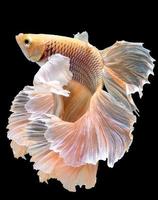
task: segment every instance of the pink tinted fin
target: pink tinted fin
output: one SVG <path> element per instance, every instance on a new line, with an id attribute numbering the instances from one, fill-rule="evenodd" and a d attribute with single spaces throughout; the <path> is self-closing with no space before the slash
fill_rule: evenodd
<path id="1" fill-rule="evenodd" d="M 26 132 L 26 127 L 29 121 L 30 114 L 26 112 L 25 105 L 29 100 L 29 94 L 33 91 L 33 87 L 26 86 L 23 90 L 19 92 L 19 93 L 15 98 L 12 103 L 11 110 L 13 113 L 10 115 L 8 124 L 7 128 L 9 129 L 8 132 L 8 138 L 15 141 L 17 144 L 26 146 L 28 145 L 28 141 L 26 137 L 25 138 Z"/>
<path id="2" fill-rule="evenodd" d="M 137 90 L 137 89 L 133 84 L 133 90 L 130 90 L 129 94 L 128 91 L 128 84 L 127 84 L 116 76 L 116 74 L 114 74 L 112 70 L 106 67 L 104 67 L 103 72 L 103 80 L 106 87 L 106 88 L 111 95 L 120 103 L 120 105 L 124 106 L 128 109 L 132 111 L 135 111 L 138 115 L 138 109 L 133 101 L 131 93 L 135 93 Z"/>
<path id="3" fill-rule="evenodd" d="M 64 160 L 67 165 L 76 166 L 76 167 L 82 165 L 86 163 L 95 165 L 100 160 L 108 160 L 108 166 L 113 167 L 114 163 L 121 158 L 128 149 L 132 141 L 132 137 L 131 133 L 133 129 L 133 124 L 137 118 L 133 114 L 123 107 L 121 107 L 117 101 L 109 94 L 102 90 L 98 90 L 94 95 L 91 100 L 89 109 L 80 119 L 73 123 L 69 122 L 63 121 L 59 118 L 55 116 L 52 116 L 51 120 L 47 122 L 48 129 L 45 133 L 45 136 L 48 142 L 50 142 L 50 149 L 58 153 Z"/>
<path id="4" fill-rule="evenodd" d="M 10 116 L 8 121 L 8 125 L 7 127 L 8 131 L 8 135 L 7 135 L 10 140 L 12 140 L 10 145 L 13 151 L 14 157 L 18 158 L 20 157 L 25 158 L 24 155 L 27 154 L 27 147 L 30 142 L 29 140 L 28 142 L 26 131 L 27 123 L 28 125 L 29 121 L 30 114 L 26 112 L 25 105 L 29 100 L 29 94 L 33 91 L 33 87 L 26 86 L 23 90 L 19 92 L 19 93 L 14 99 L 12 103 L 11 110 L 13 112 Z"/>
<path id="5" fill-rule="evenodd" d="M 34 93 L 29 95 L 29 99 L 27 103 L 25 104 L 25 108 L 29 114 L 30 113 L 34 115 L 32 116 L 39 116 L 45 114 L 53 114 L 55 109 L 55 106 L 54 95 L 50 93 L 49 94 L 43 93 L 45 94 L 41 93 Z"/>
<path id="6" fill-rule="evenodd" d="M 14 157 L 17 158 L 21 157 L 25 159 L 25 155 L 27 154 L 27 147 L 22 145 L 17 144 L 13 139 L 10 144 L 11 147 L 13 151 Z"/>
<path id="7" fill-rule="evenodd" d="M 64 161 L 59 155 L 59 154 L 51 150 L 50 149 L 50 144 L 46 139 L 44 136 L 45 131 L 46 132 L 47 128 L 46 121 L 50 118 L 47 118 L 42 120 L 38 119 L 31 121 L 28 125 L 27 129 L 28 137 L 32 142 L 29 146 L 28 149 L 28 153 L 32 156 L 31 161 L 34 162 L 34 169 L 39 170 L 38 174 L 39 176 L 40 181 L 43 182 L 43 181 L 47 182 L 47 180 L 51 178 L 55 178 L 60 181 L 61 181 L 64 187 L 65 188 L 70 191 L 76 191 L 75 185 L 83 186 L 84 184 L 87 189 L 93 187 L 95 187 L 94 186 L 96 182 L 97 165 L 86 164 L 78 167 L 74 167 L 66 165 Z"/>
<path id="8" fill-rule="evenodd" d="M 138 92 L 141 98 L 142 94 L 143 86 L 145 83 L 149 83 L 148 79 L 149 75 L 154 73 L 153 72 L 154 64 L 153 65 L 154 59 L 149 55 L 149 50 L 145 49 L 142 45 L 142 43 L 135 43 L 123 41 L 119 41 L 110 47 L 100 52 L 103 58 L 105 67 L 104 66 L 103 73 L 103 77 L 105 85 L 105 86 L 110 94 L 111 94 L 128 109 L 132 111 L 136 111 L 137 113 L 137 109 L 132 99 L 132 98 L 131 94 L 137 92 Z"/>

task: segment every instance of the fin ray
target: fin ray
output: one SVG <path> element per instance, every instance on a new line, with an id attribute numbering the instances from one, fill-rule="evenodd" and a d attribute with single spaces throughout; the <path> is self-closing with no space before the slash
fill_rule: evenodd
<path id="1" fill-rule="evenodd" d="M 66 164 L 73 166 L 79 166 L 87 163 L 95 165 L 99 160 L 104 160 L 108 159 L 108 164 L 111 168 L 117 160 L 121 158 L 128 149 L 132 141 L 132 137 L 131 132 L 133 129 L 133 124 L 136 120 L 135 116 L 126 109 L 120 106 L 113 97 L 104 91 L 100 90 L 92 98 L 89 110 L 83 115 L 80 119 L 73 123 L 63 121 L 56 116 L 52 116 L 51 120 L 47 122 L 48 129 L 45 133 L 46 138 L 50 144 L 50 149 L 58 153 L 64 160 Z"/>
<path id="2" fill-rule="evenodd" d="M 110 94 L 111 94 L 118 100 L 123 103 L 126 108 L 132 111 L 137 111 L 137 108 L 132 99 L 132 98 L 131 94 L 137 92 L 138 92 L 140 97 L 142 96 L 142 92 L 144 84 L 149 83 L 148 78 L 150 74 L 153 74 L 154 65 L 153 63 L 154 59 L 150 56 L 149 51 L 142 46 L 142 43 L 135 43 L 123 41 L 119 41 L 110 47 L 100 52 L 103 58 L 105 66 L 103 70 L 103 78 L 105 86 Z"/>
<path id="3" fill-rule="evenodd" d="M 29 139 L 34 142 L 30 144 L 28 148 L 28 153 L 32 156 L 31 161 L 34 162 L 34 169 L 39 170 L 38 174 L 41 182 L 45 181 L 46 183 L 49 178 L 55 178 L 62 182 L 62 183 L 64 187 L 65 188 L 70 191 L 76 191 L 75 186 L 77 185 L 81 185 L 79 186 L 85 185 L 87 189 L 92 187 L 95 185 L 96 181 L 97 165 L 86 164 L 78 167 L 74 167 L 66 165 L 63 159 L 59 155 L 59 154 L 49 149 L 50 145 L 50 144 L 46 139 L 44 136 L 45 131 L 47 130 L 47 126 L 45 122 L 49 119 L 41 120 L 40 118 L 39 120 L 35 120 L 31 121 L 28 126 L 28 137 Z M 38 131 L 40 128 L 40 132 Z"/>

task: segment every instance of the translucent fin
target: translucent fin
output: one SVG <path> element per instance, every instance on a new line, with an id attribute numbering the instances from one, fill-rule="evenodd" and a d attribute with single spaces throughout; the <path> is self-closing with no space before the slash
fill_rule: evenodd
<path id="1" fill-rule="evenodd" d="M 56 178 L 62 182 L 64 187 L 65 188 L 70 191 L 71 191 L 75 192 L 76 190 L 75 186 L 79 185 L 81 188 L 83 184 L 86 187 L 84 188 L 89 189 L 95 186 L 96 181 L 96 177 L 98 166 L 99 165 L 94 165 L 88 164 L 78 167 L 73 167 L 65 165 L 65 164 L 63 160 L 64 159 L 60 159 L 56 166 L 55 175 L 56 173 Z"/>
<path id="2" fill-rule="evenodd" d="M 133 124 L 137 118 L 133 114 L 123 107 L 120 106 L 117 102 L 111 95 L 107 93 L 102 90 L 98 90 L 93 96 L 91 100 L 89 109 L 80 119 L 73 123 L 63 121 L 56 116 L 52 116 L 51 120 L 47 122 L 48 129 L 45 133 L 46 138 L 50 144 L 50 149 L 58 153 L 64 160 L 67 165 L 75 166 L 79 166 L 87 163 L 95 165 L 99 160 L 104 160 L 108 159 L 108 166 L 112 167 L 117 160 L 121 158 L 128 149 L 132 141 L 132 137 L 131 132 L 133 129 Z"/>
<path id="3" fill-rule="evenodd" d="M 10 142 L 12 143 L 10 145 L 13 151 L 14 157 L 17 158 L 21 157 L 25 159 L 25 154 L 27 154 L 27 148 L 28 147 L 17 144 L 14 140 Z"/>
<path id="4" fill-rule="evenodd" d="M 30 98 L 26 104 L 25 107 L 28 113 L 30 113 L 38 116 L 40 115 L 47 114 L 45 113 L 49 114 L 53 114 L 55 109 L 55 102 L 54 95 L 50 93 L 51 94 L 45 94 L 41 93 L 35 94 L 36 93 L 29 95 Z"/>
<path id="5" fill-rule="evenodd" d="M 129 85 L 127 84 L 116 76 L 112 71 L 111 69 L 104 67 L 103 72 L 103 78 L 106 88 L 110 94 L 114 96 L 115 99 L 119 102 L 120 102 L 120 105 L 124 106 L 128 109 L 137 113 L 138 109 L 134 103 L 132 98 L 131 93 L 135 93 L 137 90 L 137 89 L 133 84 L 133 91 L 131 87 L 129 94 L 127 90 Z"/>
<path id="6" fill-rule="evenodd" d="M 38 119 L 40 120 L 35 120 L 29 123 L 28 128 L 28 138 L 33 142 L 30 146 L 29 144 L 28 153 L 32 156 L 31 161 L 34 162 L 34 169 L 39 170 L 38 174 L 41 182 L 47 182 L 47 180 L 51 178 L 55 178 L 62 182 L 64 187 L 70 191 L 76 191 L 75 186 L 77 185 L 81 185 L 79 186 L 85 185 L 87 189 L 92 187 L 95 185 L 96 181 L 97 165 L 93 165 L 87 164 L 79 167 L 75 167 L 67 166 L 59 155 L 59 154 L 49 149 L 50 145 L 46 139 L 45 140 L 44 134 L 47 129 L 46 123 L 43 121 L 47 121 L 49 119 L 42 120 Z"/>
<path id="7" fill-rule="evenodd" d="M 20 94 L 17 94 L 17 95 L 14 99 L 12 103 L 10 111 L 12 112 L 21 113 L 25 113 L 26 111 L 24 106 L 27 102 L 29 99 L 28 94 L 29 96 L 30 91 L 34 90 L 33 89 L 33 87 L 26 86 L 23 90 L 18 93 Z"/>
<path id="8" fill-rule="evenodd" d="M 105 86 L 110 94 L 111 94 L 120 102 L 130 110 L 132 111 L 136 111 L 137 109 L 132 99 L 131 94 L 137 92 L 139 92 L 140 98 L 142 95 L 143 86 L 145 83 L 149 83 L 148 79 L 149 75 L 154 73 L 153 72 L 154 65 L 153 63 L 154 59 L 150 56 L 149 51 L 142 46 L 142 43 L 134 43 L 123 41 L 119 41 L 121 42 L 116 42 L 115 44 L 108 48 L 100 52 L 103 58 L 105 66 L 104 69 L 104 80 Z"/>
<path id="9" fill-rule="evenodd" d="M 69 61 L 70 59 L 59 54 L 56 54 L 51 56 L 47 62 L 42 66 L 36 74 L 34 80 L 34 93 L 30 94 L 29 99 L 25 106 L 27 112 L 33 114 L 31 115 L 34 119 L 40 115 L 47 114 L 54 114 L 58 116 L 62 116 L 63 104 L 63 100 L 62 96 L 69 96 L 69 91 L 64 89 L 63 86 L 67 85 L 72 78 L 72 74 L 69 70 L 69 65 L 70 67 Z"/>
<path id="10" fill-rule="evenodd" d="M 69 96 L 69 91 L 63 89 L 63 86 L 68 84 L 68 83 L 72 78 L 72 74 L 70 70 L 69 71 L 70 63 L 69 64 L 70 60 L 68 57 L 63 56 L 59 54 L 54 54 L 56 55 L 52 55 L 46 63 L 41 67 L 37 73 L 34 78 L 34 84 L 35 88 L 38 92 L 45 93 L 54 93 L 59 95 L 68 96 Z"/>
<path id="11" fill-rule="evenodd" d="M 74 38 L 78 39 L 85 42 L 88 42 L 88 33 L 85 31 L 81 33 L 78 32 L 78 33 L 74 35 Z"/>
<path id="12" fill-rule="evenodd" d="M 50 175 L 41 171 L 37 171 L 39 172 L 37 173 L 39 177 L 39 180 L 42 184 L 43 182 L 48 183 L 49 178 L 50 180 Z"/>
<path id="13" fill-rule="evenodd" d="M 29 99 L 28 95 L 29 97 L 30 92 L 32 92 L 33 88 L 27 86 L 20 92 L 19 93 L 15 98 L 13 102 L 11 107 L 11 111 L 13 112 L 9 118 L 9 122 L 7 128 L 9 129 L 8 134 L 8 138 L 15 141 L 17 144 L 26 146 L 28 145 L 28 141 L 25 136 L 26 132 L 26 127 L 29 121 L 30 114 L 26 112 L 25 105 L 28 101 Z"/>
<path id="14" fill-rule="evenodd" d="M 22 114 L 14 113 L 10 116 L 9 121 L 9 123 L 7 127 L 9 129 L 8 133 L 8 137 L 10 140 L 14 140 L 17 144 L 22 145 L 27 145 L 28 143 L 28 142 L 24 136 L 26 132 L 26 131 L 25 127 L 26 128 L 28 121 L 29 123 L 28 117 L 29 119 L 30 115 L 26 113 L 27 114 Z"/>

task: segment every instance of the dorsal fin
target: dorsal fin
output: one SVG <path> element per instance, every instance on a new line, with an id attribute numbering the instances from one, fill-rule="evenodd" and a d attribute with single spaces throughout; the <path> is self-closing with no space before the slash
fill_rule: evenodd
<path id="1" fill-rule="evenodd" d="M 119 41 L 114 44 L 101 52 L 103 59 L 105 65 L 103 71 L 103 77 L 107 91 L 118 101 L 122 103 L 126 108 L 137 113 L 138 111 L 134 103 L 131 95 L 136 92 L 138 92 L 141 99 L 144 84 L 149 83 L 148 78 L 150 74 L 154 75 L 153 71 L 154 67 L 154 59 L 150 56 L 150 52 L 148 49 L 144 48 L 142 43 L 138 43 L 123 41 Z"/>
<path id="2" fill-rule="evenodd" d="M 78 39 L 82 41 L 88 42 L 88 33 L 85 31 L 81 33 L 78 32 L 78 33 L 74 35 L 74 38 Z"/>

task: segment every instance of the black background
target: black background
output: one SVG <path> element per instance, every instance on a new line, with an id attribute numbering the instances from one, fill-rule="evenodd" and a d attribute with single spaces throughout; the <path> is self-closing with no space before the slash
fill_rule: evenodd
<path id="1" fill-rule="evenodd" d="M 57 3 L 53 2 L 39 2 L 35 5 L 29 2 L 23 1 L 18 4 L 10 3 L 1 8 L 5 8 L 1 14 L 1 62 L 0 66 L 1 70 L 0 125 L 0 182 L 1 184 L 0 195 L 11 196 L 12 198 L 33 197 L 49 198 L 70 197 L 74 199 L 78 197 L 94 197 L 110 199 L 118 198 L 127 199 L 131 197 L 136 198 L 146 196 L 152 199 L 156 193 L 157 169 L 156 171 L 157 161 L 157 106 L 158 99 L 157 95 L 158 75 L 158 70 L 156 65 L 155 70 L 155 76 L 149 78 L 151 85 L 145 85 L 143 98 L 140 101 L 137 95 L 134 96 L 137 105 L 140 110 L 140 115 L 135 126 L 135 130 L 133 131 L 134 139 L 133 143 L 128 153 L 120 161 L 116 163 L 113 169 L 108 168 L 105 162 L 100 162 L 97 178 L 97 183 L 95 188 L 89 190 L 77 189 L 77 193 L 71 193 L 62 188 L 62 184 L 55 180 L 51 180 L 48 185 L 39 183 L 36 175 L 36 171 L 32 169 L 32 165 L 27 161 L 20 159 L 14 159 L 12 153 L 6 134 L 7 132 L 6 128 L 10 105 L 15 95 L 26 85 L 31 85 L 34 76 L 38 69 L 37 65 L 29 62 L 22 54 L 15 41 L 15 35 L 21 32 L 26 33 L 45 33 L 71 36 L 75 33 L 84 31 L 88 31 L 90 43 L 94 45 L 99 49 L 103 49 L 111 45 L 117 40 L 124 40 L 136 42 L 143 42 L 145 47 L 151 50 L 151 54 L 156 60 L 158 49 L 158 32 L 156 28 L 157 24 L 156 22 L 157 14 L 156 7 L 152 2 L 140 4 L 136 3 L 122 3 L 109 5 L 105 2 L 94 1 L 86 5 L 85 2 L 73 2 L 69 4 L 61 2 Z"/>

